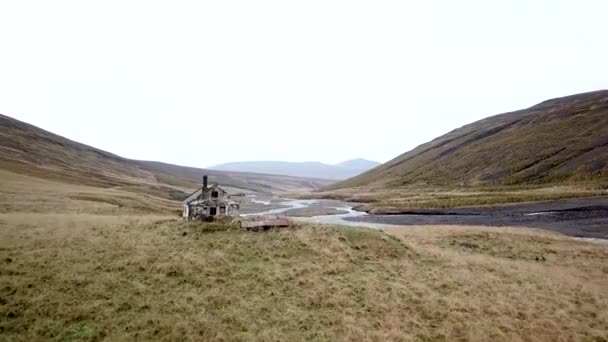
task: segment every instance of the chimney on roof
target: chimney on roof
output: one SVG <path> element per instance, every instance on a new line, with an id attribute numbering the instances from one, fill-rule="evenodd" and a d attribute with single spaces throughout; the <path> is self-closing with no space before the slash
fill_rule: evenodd
<path id="1" fill-rule="evenodd" d="M 208 177 L 209 176 L 205 175 L 203 177 L 203 193 L 205 193 L 207 191 L 208 187 Z"/>

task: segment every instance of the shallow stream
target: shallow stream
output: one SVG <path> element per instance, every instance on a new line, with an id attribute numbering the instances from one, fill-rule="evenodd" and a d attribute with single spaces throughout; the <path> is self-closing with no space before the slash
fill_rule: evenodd
<path id="1" fill-rule="evenodd" d="M 315 200 L 301 200 L 287 199 L 283 201 L 275 204 L 283 206 L 282 207 L 255 213 L 251 213 L 240 215 L 244 217 L 259 215 L 273 215 L 285 213 L 294 209 L 308 208 L 312 205 L 320 205 L 325 208 L 339 210 L 347 213 L 319 215 L 308 217 L 289 217 L 296 221 L 302 222 L 324 224 L 334 224 L 351 226 L 364 227 L 379 229 L 386 227 L 390 227 L 391 225 L 376 223 L 352 221 L 346 219 L 366 216 L 370 215 L 368 213 L 354 210 L 353 207 L 345 203 L 342 205 L 335 205 L 337 201 Z M 258 200 L 251 200 L 257 203 L 263 202 Z"/>
<path id="2" fill-rule="evenodd" d="M 240 216 L 283 214 L 296 221 L 323 224 L 332 224 L 379 229 L 399 226 L 404 227 L 410 225 L 458 225 L 504 227 L 521 227 L 542 228 L 555 231 L 583 240 L 602 243 L 608 243 L 608 234 L 605 229 L 608 225 L 608 211 L 602 206 L 590 206 L 587 202 L 587 207 L 564 210 L 556 210 L 555 205 L 523 204 L 509 207 L 487 208 L 483 207 L 463 209 L 453 209 L 450 214 L 432 213 L 385 215 L 371 215 L 365 212 L 354 210 L 351 203 L 329 200 L 303 200 L 269 197 L 261 199 L 254 196 L 249 201 L 258 204 L 258 211 L 268 205 L 274 208 L 252 213 L 248 213 Z M 301 212 L 297 214 L 288 212 L 295 209 L 311 209 L 307 214 L 312 216 L 301 217 Z M 339 213 L 329 213 L 320 215 L 324 210 L 330 212 L 338 211 Z"/>

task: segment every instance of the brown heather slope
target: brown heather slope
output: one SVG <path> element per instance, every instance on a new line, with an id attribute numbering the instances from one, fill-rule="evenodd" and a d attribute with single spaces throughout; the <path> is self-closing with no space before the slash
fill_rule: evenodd
<path id="1" fill-rule="evenodd" d="M 357 177 L 330 186 L 327 190 L 332 190 L 356 187 L 394 188 L 417 185 L 447 187 L 477 185 L 537 185 L 592 184 L 608 184 L 608 89 L 549 100 L 526 109 L 490 117 L 454 130 Z"/>
<path id="2" fill-rule="evenodd" d="M 65 138 L 34 126 L 0 114 L 0 169 L 31 176 L 74 184 L 85 185 L 104 188 L 120 188 L 124 190 L 150 194 L 169 199 L 180 199 L 189 191 L 199 184 L 204 174 L 210 175 L 211 181 L 245 191 L 270 192 L 311 190 L 328 184 L 328 181 L 303 178 L 215 171 L 154 162 L 130 160 Z"/>

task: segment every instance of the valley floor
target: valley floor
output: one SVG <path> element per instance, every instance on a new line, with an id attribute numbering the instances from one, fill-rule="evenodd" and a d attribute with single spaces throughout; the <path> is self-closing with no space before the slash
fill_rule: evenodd
<path id="1" fill-rule="evenodd" d="M 275 214 L 279 213 L 293 218 L 306 217 L 307 222 L 318 223 L 363 226 L 380 229 L 388 225 L 402 226 L 406 229 L 411 226 L 432 225 L 472 225 L 476 226 L 540 228 L 579 238 L 605 239 L 608 244 L 608 197 L 591 197 L 543 202 L 535 202 L 500 205 L 457 208 L 440 208 L 408 209 L 394 208 L 381 211 L 373 210 L 374 215 L 352 209 L 361 207 L 355 203 L 322 199 L 290 200 L 266 196 L 264 206 L 252 208 L 248 205 L 242 206 L 247 213 Z M 244 204 L 252 199 L 243 198 Z"/>
<path id="2" fill-rule="evenodd" d="M 227 224 L 187 224 L 171 217 L 80 214 L 34 214 L 8 213 L 0 214 L 0 338 L 6 340 L 136 340 L 196 340 L 207 339 L 240 340 L 490 340 L 600 340 L 608 338 L 608 248 L 541 231 L 505 228 L 500 231 L 476 227 L 430 227 L 392 230 L 387 233 L 365 229 L 310 225 L 261 233 L 244 232 Z"/>
<path id="3" fill-rule="evenodd" d="M 556 233 L 534 229 L 431 226 L 379 230 L 317 225 L 296 225 L 290 228 L 257 233 L 242 231 L 229 222 L 213 223 L 185 223 L 171 213 L 173 204 L 156 200 L 143 207 L 130 207 L 138 197 L 116 189 L 98 189 L 17 177 L 1 179 L 0 200 L 0 341 L 56 340 L 61 341 L 131 340 L 277 340 L 470 341 L 605 341 L 608 337 L 608 246 L 574 240 Z M 154 207 L 166 208 L 157 215 L 152 213 Z M 103 198 L 102 202 L 91 200 L 96 196 Z"/>
<path id="4" fill-rule="evenodd" d="M 517 227 L 540 228 L 575 237 L 603 239 L 608 239 L 608 196 L 591 198 L 571 199 L 546 202 L 511 204 L 513 205 L 475 207 L 443 209 L 409 209 L 405 210 L 399 209 L 386 211 L 387 214 L 376 214 L 356 217 L 348 220 L 353 220 L 375 224 L 402 225 L 406 226 L 427 225 L 474 225 L 500 227 Z"/>
<path id="5" fill-rule="evenodd" d="M 608 198 L 608 185 L 592 184 L 585 186 L 581 185 L 561 186 L 533 186 L 525 187 L 509 186 L 461 187 L 445 188 L 429 187 L 379 188 L 349 188 L 330 191 L 310 193 L 298 196 L 302 198 L 321 198 L 360 203 L 361 208 L 371 213 L 378 214 L 384 214 L 423 208 L 442 209 L 470 207 L 480 207 L 506 205 L 521 203 L 550 202 L 571 199 L 579 200 L 580 199 L 601 197 Z"/>

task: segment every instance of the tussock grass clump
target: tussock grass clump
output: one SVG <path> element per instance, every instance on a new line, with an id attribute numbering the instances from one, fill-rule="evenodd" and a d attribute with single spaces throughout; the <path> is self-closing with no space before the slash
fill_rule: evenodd
<path id="1" fill-rule="evenodd" d="M 211 222 L 207 222 L 200 220 L 193 221 L 189 222 L 183 222 L 180 224 L 176 225 L 185 231 L 183 232 L 188 232 L 196 234 L 201 234 L 219 232 L 232 231 L 239 230 L 240 226 L 238 221 L 232 218 L 228 217 L 224 217 L 215 220 Z"/>
<path id="2" fill-rule="evenodd" d="M 482 231 L 462 234 L 452 234 L 445 237 L 442 242 L 444 246 L 466 252 L 516 260 L 540 261 L 544 262 L 550 259 L 553 261 L 559 258 L 565 257 L 565 255 L 559 255 L 552 242 L 546 238 L 535 236 L 529 236 L 514 234 Z"/>

